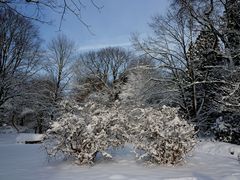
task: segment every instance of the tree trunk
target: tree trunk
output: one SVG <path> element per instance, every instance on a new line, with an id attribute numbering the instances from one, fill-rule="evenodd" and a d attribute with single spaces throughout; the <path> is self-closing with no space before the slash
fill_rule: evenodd
<path id="1" fill-rule="evenodd" d="M 13 113 L 11 121 L 12 125 L 17 131 L 19 134 L 19 130 L 15 124 L 15 114 Z"/>

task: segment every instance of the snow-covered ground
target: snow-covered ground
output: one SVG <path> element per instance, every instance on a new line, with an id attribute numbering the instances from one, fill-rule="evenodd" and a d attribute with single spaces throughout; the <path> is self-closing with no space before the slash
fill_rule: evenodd
<path id="1" fill-rule="evenodd" d="M 25 144 L 27 142 L 35 142 L 42 141 L 44 137 L 44 135 L 42 134 L 37 134 L 23 133 L 19 133 L 16 138 L 16 142 L 19 143 L 23 143 Z"/>
<path id="2" fill-rule="evenodd" d="M 202 142 L 197 146 L 191 157 L 188 158 L 185 165 L 177 167 L 165 167 L 159 166 L 147 167 L 141 164 L 136 163 L 130 151 L 127 148 L 115 154 L 115 161 L 109 162 L 98 162 L 94 167 L 78 166 L 71 162 L 49 162 L 44 152 L 39 144 L 33 145 L 17 144 L 16 139 L 17 135 L 13 134 L 0 134 L 0 180 L 63 180 L 67 179 L 76 180 L 152 180 L 159 180 L 163 179 L 168 180 L 240 180 L 240 164 L 237 160 L 237 153 L 231 155 L 228 151 L 239 151 L 240 146 L 232 145 L 224 143 Z"/>

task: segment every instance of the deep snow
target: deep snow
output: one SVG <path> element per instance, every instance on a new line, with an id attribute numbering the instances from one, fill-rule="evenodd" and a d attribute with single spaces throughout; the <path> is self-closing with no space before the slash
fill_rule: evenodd
<path id="1" fill-rule="evenodd" d="M 200 142 L 196 148 L 192 153 L 191 157 L 187 158 L 186 162 L 183 166 L 173 167 L 153 166 L 147 167 L 142 164 L 136 163 L 129 149 L 123 149 L 115 154 L 115 161 L 109 162 L 98 162 L 94 167 L 79 166 L 71 162 L 48 161 L 44 151 L 40 145 L 34 145 L 16 144 L 16 135 L 12 134 L 0 134 L 0 180 L 63 180 L 67 179 L 76 180 L 143 180 L 162 180 L 160 179 L 169 180 L 240 180 L 240 164 L 237 160 L 237 152 L 232 155 L 230 154 L 229 150 L 239 151 L 240 146 L 233 145 L 225 143 L 214 142 Z"/>

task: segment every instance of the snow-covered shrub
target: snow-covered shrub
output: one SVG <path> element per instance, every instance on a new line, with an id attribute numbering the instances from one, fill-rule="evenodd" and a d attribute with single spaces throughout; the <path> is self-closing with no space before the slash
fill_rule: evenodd
<path id="1" fill-rule="evenodd" d="M 100 104 L 105 104 L 103 105 L 109 104 L 110 96 L 109 94 L 105 92 L 106 93 L 102 92 L 94 92 L 90 94 L 85 100 L 87 102 L 94 102 Z"/>
<path id="2" fill-rule="evenodd" d="M 44 145 L 49 155 L 52 156 L 62 154 L 66 157 L 72 157 L 80 164 L 93 164 L 98 153 L 104 157 L 111 158 L 111 149 L 122 147 L 127 143 L 132 143 L 135 151 L 139 159 L 145 159 L 150 161 L 150 162 L 162 164 L 175 164 L 181 161 L 186 153 L 192 149 L 195 143 L 194 134 L 194 127 L 178 117 L 176 108 L 172 108 L 164 106 L 160 109 L 150 107 L 132 106 L 116 102 L 111 106 L 101 104 L 90 101 L 83 106 L 79 106 L 73 103 L 61 103 L 66 109 L 66 113 L 64 113 L 55 121 L 47 132 L 46 139 Z"/>
<path id="3" fill-rule="evenodd" d="M 227 142 L 240 145 L 240 122 L 239 120 L 240 116 L 238 115 L 224 115 L 226 116 L 221 116 L 218 118 L 217 118 L 215 123 L 212 129 L 213 129 L 214 134 L 216 139 L 225 142 Z"/>
<path id="4" fill-rule="evenodd" d="M 60 153 L 67 157 L 71 157 L 75 159 L 77 163 L 82 164 L 90 164 L 94 163 L 97 154 L 100 153 L 104 157 L 111 158 L 111 155 L 106 151 L 110 148 L 117 148 L 123 146 L 128 139 L 125 128 L 125 118 L 121 115 L 118 112 L 114 107 L 110 110 L 103 106 L 99 106 L 98 104 L 90 102 L 85 105 L 85 107 L 78 107 L 78 112 L 75 105 L 75 110 L 63 114 L 59 117 L 57 121 L 52 124 L 51 128 L 47 132 L 47 136 L 44 145 L 47 151 L 50 156 L 54 156 Z"/>
<path id="5" fill-rule="evenodd" d="M 177 113 L 178 109 L 164 106 L 160 109 L 149 108 L 141 109 L 137 109 L 133 110 L 135 113 L 140 114 L 139 118 L 139 122 L 132 126 L 132 142 L 135 148 L 135 151 L 139 159 L 148 160 L 149 162 L 161 164 L 173 165 L 179 163 L 183 159 L 187 152 L 191 150 L 195 144 L 195 140 L 194 136 L 195 134 L 194 127 L 185 120 L 180 118 Z"/>

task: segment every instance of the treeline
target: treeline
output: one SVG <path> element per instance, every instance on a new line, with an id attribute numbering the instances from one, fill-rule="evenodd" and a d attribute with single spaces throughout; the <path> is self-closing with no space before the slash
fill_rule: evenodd
<path id="1" fill-rule="evenodd" d="M 154 34 L 144 39 L 136 35 L 132 35 L 132 51 L 119 47 L 110 47 L 78 54 L 74 42 L 63 35 L 56 37 L 48 44 L 47 49 L 42 49 L 39 34 L 32 22 L 9 9 L 1 10 L 0 15 L 0 97 L 1 123 L 13 124 L 16 128 L 20 125 L 29 127 L 41 133 L 47 129 L 50 121 L 54 120 L 61 111 L 61 101 L 67 98 L 83 104 L 90 99 L 111 105 L 111 102 L 120 101 L 158 107 L 165 105 L 179 108 L 179 113 L 195 125 L 199 136 L 211 136 L 221 140 L 239 144 L 240 140 L 239 88 L 240 84 L 239 72 L 240 62 L 240 0 L 227 0 L 223 1 L 213 0 L 196 1 L 192 0 L 174 0 L 169 8 L 168 13 L 163 16 L 158 15 L 154 17 L 149 25 Z"/>

